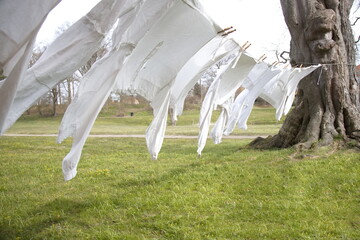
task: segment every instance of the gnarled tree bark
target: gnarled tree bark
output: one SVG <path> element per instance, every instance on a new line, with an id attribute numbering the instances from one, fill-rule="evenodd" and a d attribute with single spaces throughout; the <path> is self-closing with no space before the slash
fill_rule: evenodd
<path id="1" fill-rule="evenodd" d="M 346 141 L 354 141 L 360 147 L 360 121 L 359 84 L 355 77 L 355 58 L 354 39 L 349 19 L 349 15 L 353 0 L 281 0 L 284 17 L 292 38 L 291 42 L 290 59 L 292 66 L 323 64 L 320 68 L 304 79 L 299 84 L 297 101 L 294 108 L 287 117 L 278 134 L 270 138 L 256 140 L 251 144 L 256 147 L 275 147 L 282 148 L 296 145 L 302 148 L 310 148 L 315 142 L 324 145 L 331 144 L 335 137 L 340 137 Z"/>

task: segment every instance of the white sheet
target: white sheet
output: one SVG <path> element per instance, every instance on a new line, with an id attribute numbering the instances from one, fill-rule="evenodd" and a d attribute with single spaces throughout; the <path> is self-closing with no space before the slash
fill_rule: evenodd
<path id="1" fill-rule="evenodd" d="M 134 93 L 139 94 L 151 102 L 154 113 L 154 119 L 150 125 L 146 133 L 147 144 L 149 152 L 153 159 L 156 159 L 161 148 L 166 126 L 167 112 L 170 99 L 169 95 L 166 91 L 171 91 L 171 87 L 177 74 L 187 61 L 209 41 L 216 36 L 217 32 L 212 23 L 196 10 L 190 7 L 182 1 L 177 1 L 165 16 L 156 24 L 151 29 L 139 43 L 125 65 L 118 77 L 117 84 L 117 89 Z"/>
<path id="2" fill-rule="evenodd" d="M 211 120 L 212 112 L 217 106 L 223 104 L 235 94 L 236 90 L 240 87 L 243 82 L 245 78 L 256 63 L 254 59 L 243 53 L 239 47 L 238 51 L 233 58 L 220 68 L 216 78 L 209 88 L 201 108 L 200 117 L 200 129 L 198 143 L 198 148 L 197 152 L 199 156 L 200 155 L 205 146 L 209 130 Z"/>
<path id="3" fill-rule="evenodd" d="M 228 123 L 224 132 L 225 135 L 229 135 L 233 130 L 238 123 L 238 128 L 247 129 L 247 121 L 250 114 L 253 108 L 256 99 L 260 94 L 263 90 L 264 86 L 276 76 L 280 73 L 279 69 L 269 67 L 266 63 L 257 63 L 254 67 L 244 81 L 242 86 L 246 88 L 246 90 L 242 91 L 237 97 L 234 103 L 231 108 L 231 111 Z"/>
<path id="4" fill-rule="evenodd" d="M 177 121 L 177 116 L 182 115 L 185 99 L 189 92 L 192 88 L 200 79 L 204 72 L 208 69 L 220 59 L 224 57 L 226 54 L 235 49 L 238 48 L 238 44 L 235 43 L 232 39 L 228 39 L 221 36 L 217 36 L 212 39 L 203 47 L 192 57 L 190 58 L 177 75 L 174 83 L 172 87 L 170 104 L 170 108 L 173 109 L 172 122 Z"/>
<path id="5" fill-rule="evenodd" d="M 220 115 L 215 124 L 210 134 L 215 144 L 220 144 L 222 141 L 223 133 L 229 118 L 230 117 L 231 107 L 233 103 L 234 99 L 234 97 L 231 97 L 224 103 L 220 105 L 221 109 L 221 111 Z"/>
<path id="6" fill-rule="evenodd" d="M 21 115 L 24 112 L 38 99 L 57 84 L 73 73 L 79 68 L 86 63 L 101 45 L 106 33 L 110 30 L 118 17 L 125 14 L 136 6 L 137 1 L 115 0 L 102 0 L 85 16 L 75 23 L 53 42 L 46 50 L 37 62 L 31 68 L 27 70 L 24 79 L 17 89 L 16 95 L 11 106 L 10 110 L 5 118 L 4 122 L 0 122 L 1 134 L 5 132 Z"/>
<path id="7" fill-rule="evenodd" d="M 72 148 L 68 155 L 63 159 L 63 171 L 65 180 L 69 180 L 76 176 L 76 171 L 83 147 L 97 116 L 108 97 L 115 84 L 119 72 L 123 69 L 124 63 L 133 51 L 135 46 L 148 30 L 166 11 L 171 5 L 172 0 L 160 2 L 156 0 L 147 0 L 144 4 L 141 2 L 125 15 L 122 16 L 113 37 L 114 41 L 114 48 L 104 58 L 97 62 L 84 77 L 80 85 L 76 98 L 67 110 L 60 127 L 58 142 L 62 141 L 69 136 L 74 136 Z"/>
<path id="8" fill-rule="evenodd" d="M 45 20 L 48 14 L 61 0 L 50 0 L 45 2 L 38 0 L 31 1 L 9 0 L 2 0 L 0 4 L 0 68 L 3 72 L 2 74 L 7 77 L 0 85 L 0 136 L 4 133 L 5 129 L 3 127 L 6 121 L 6 118 L 11 110 L 12 105 L 17 91 L 21 84 L 30 59 L 38 31 Z"/>
<path id="9" fill-rule="evenodd" d="M 297 86 L 301 79 L 302 79 L 311 73 L 315 70 L 322 65 L 316 65 L 303 68 L 293 68 L 289 67 L 281 70 L 282 72 L 265 85 L 263 90 L 259 97 L 261 97 L 272 105 L 276 110 L 276 119 L 280 120 L 282 116 L 287 114 L 290 109 L 294 99 Z"/>
<path id="10" fill-rule="evenodd" d="M 0 41 L 1 45 L 0 58 L 0 69 L 4 69 L 4 75 L 8 76 L 17 62 L 23 57 L 26 47 L 35 40 L 38 31 L 49 13 L 61 0 L 46 0 L 48 1 L 38 0 L 27 1 L 21 0 L 0 0 Z"/>

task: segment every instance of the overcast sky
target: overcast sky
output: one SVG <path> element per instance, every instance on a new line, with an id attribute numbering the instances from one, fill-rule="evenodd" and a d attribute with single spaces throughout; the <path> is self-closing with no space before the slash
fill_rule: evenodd
<path id="1" fill-rule="evenodd" d="M 254 58 L 258 58 L 265 53 L 268 57 L 267 62 L 272 62 L 276 60 L 275 52 L 289 51 L 289 47 L 290 37 L 283 17 L 279 0 L 202 0 L 202 1 L 207 12 L 220 26 L 224 28 L 232 26 L 238 30 L 230 35 L 241 45 L 248 41 L 253 45 L 247 50 Z M 63 0 L 49 15 L 42 28 L 39 33 L 37 40 L 38 44 L 44 44 L 49 43 L 54 39 L 55 33 L 57 28 L 66 22 L 73 23 L 88 12 L 100 0 Z M 358 24 L 360 27 L 360 20 Z"/>

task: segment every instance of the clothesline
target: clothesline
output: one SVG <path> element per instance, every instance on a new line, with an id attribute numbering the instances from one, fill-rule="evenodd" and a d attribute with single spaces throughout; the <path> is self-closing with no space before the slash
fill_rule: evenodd
<path id="1" fill-rule="evenodd" d="M 266 56 L 262 55 L 258 61 L 245 52 L 251 45 L 248 41 L 242 46 L 227 36 L 236 29 L 231 28 L 222 30 L 201 9 L 200 3 L 195 0 L 165 0 L 161 1 L 153 0 L 101 0 L 88 14 L 79 20 L 57 38 L 31 68 L 26 69 L 30 51 L 20 59 L 16 57 L 20 54 L 8 53 L 13 61 L 5 62 L 8 69 L 6 82 L 0 87 L 0 92 L 12 94 L 0 94 L 4 101 L 0 101 L 0 135 L 12 125 L 27 108 L 51 88 L 81 67 L 100 46 L 106 34 L 119 19 L 118 24 L 112 35 L 113 47 L 105 56 L 98 60 L 82 78 L 76 97 L 67 109 L 59 128 L 58 143 L 69 137 L 73 137 L 72 148 L 63 160 L 63 171 L 65 180 L 70 180 L 75 176 L 83 147 L 98 114 L 113 89 L 137 93 L 149 101 L 153 110 L 154 118 L 146 132 L 146 142 L 151 158 L 156 159 L 163 143 L 169 108 L 173 111 L 172 121 L 182 114 L 186 96 L 203 74 L 209 72 L 213 81 L 204 99 L 200 115 L 200 127 L 198 147 L 198 155 L 205 146 L 208 135 L 212 112 L 218 106 L 224 109 L 211 134 L 217 143 L 221 142 L 222 135 L 231 133 L 235 126 L 246 129 L 246 123 L 255 101 L 260 96 L 276 108 L 276 116 L 278 120 L 289 111 L 295 96 L 296 88 L 300 80 L 318 68 L 321 64 L 309 64 L 314 66 L 296 68 L 287 63 L 283 68 L 263 62 Z M 20 4 L 20 0 L 3 1 L 15 10 L 19 4 L 26 10 L 26 5 Z M 28 37 L 28 50 L 35 39 L 38 25 L 26 29 L 34 29 L 34 34 Z M 41 16 L 46 14 L 61 0 L 49 0 L 49 6 Z M 246 89 L 235 99 L 235 92 L 241 85 Z M 7 42 L 12 43 L 15 37 L 9 30 Z M 322 68 L 327 65 L 340 65 L 340 63 L 324 63 Z M 20 44 L 13 47 L 17 51 L 23 48 Z M 13 22 L 9 22 L 10 27 L 17 29 L 16 24 L 12 27 Z M 42 7 L 43 1 L 38 0 L 38 5 Z M 39 19 L 38 24 L 42 24 L 43 19 Z M 15 59 L 17 64 L 13 66 Z"/>
<path id="2" fill-rule="evenodd" d="M 299 66 L 299 64 L 306 65 L 315 65 L 328 66 L 339 65 L 354 66 L 358 66 L 355 64 L 351 64 L 335 63 L 310 63 L 302 62 L 298 62 L 296 66 Z"/>

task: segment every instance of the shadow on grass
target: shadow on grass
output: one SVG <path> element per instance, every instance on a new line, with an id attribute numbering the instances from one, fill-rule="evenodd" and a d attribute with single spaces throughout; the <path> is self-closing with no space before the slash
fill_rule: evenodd
<path id="1" fill-rule="evenodd" d="M 69 217 L 78 215 L 85 210 L 90 207 L 90 204 L 85 202 L 78 202 L 62 198 L 58 198 L 39 207 L 34 210 L 27 212 L 26 215 L 19 215 L 17 219 L 11 220 L 19 223 L 15 224 L 12 223 L 8 224 L 2 222 L 0 226 L 0 239 L 38 239 L 41 234 L 44 230 L 52 227 L 56 227 L 60 228 L 60 224 L 69 220 Z M 25 224 L 30 221 L 30 224 Z"/>
<path id="2" fill-rule="evenodd" d="M 114 185 L 114 187 L 119 188 L 126 189 L 124 188 L 144 187 L 155 184 L 158 184 L 162 182 L 165 182 L 172 179 L 177 176 L 184 174 L 192 170 L 197 167 L 201 166 L 200 162 L 196 163 L 194 163 L 181 167 L 168 171 L 167 170 L 165 174 L 159 175 L 157 176 L 159 177 L 146 177 L 137 179 L 133 179 L 125 180 L 121 182 Z"/>

